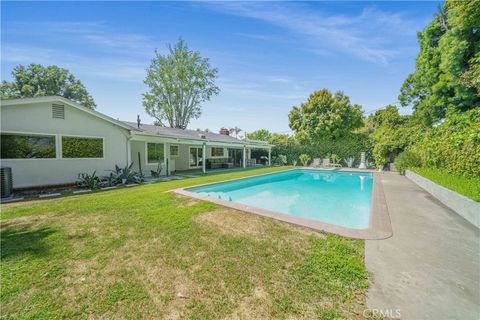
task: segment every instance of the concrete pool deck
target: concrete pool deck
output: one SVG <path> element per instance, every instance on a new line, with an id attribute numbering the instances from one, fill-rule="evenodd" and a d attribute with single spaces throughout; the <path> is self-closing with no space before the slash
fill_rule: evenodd
<path id="1" fill-rule="evenodd" d="M 401 319 L 480 319 L 480 230 L 435 199 L 425 191 L 406 178 L 395 173 L 383 173 L 382 178 L 384 192 L 393 230 L 393 236 L 385 240 L 366 240 L 365 249 L 366 266 L 373 275 L 373 281 L 368 292 L 367 305 L 372 311 L 377 310 L 394 317 L 400 313 Z"/>

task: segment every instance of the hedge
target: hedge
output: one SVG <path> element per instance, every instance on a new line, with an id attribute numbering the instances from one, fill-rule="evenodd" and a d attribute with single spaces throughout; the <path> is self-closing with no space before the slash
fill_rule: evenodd
<path id="1" fill-rule="evenodd" d="M 275 146 L 272 150 L 272 163 L 281 155 L 287 156 L 287 162 L 292 165 L 293 161 L 299 161 L 299 156 L 302 154 L 307 154 L 311 159 L 318 158 L 325 158 L 331 154 L 335 154 L 339 156 L 341 160 L 341 164 L 346 165 L 344 158 L 353 157 L 355 158 L 354 165 L 358 165 L 360 161 L 360 152 L 366 152 L 367 159 L 372 160 L 372 144 L 367 134 L 352 134 L 351 135 L 334 140 L 330 140 L 316 141 L 312 143 L 300 143 L 293 139 L 290 139 L 285 142 L 274 142 Z M 252 156 L 257 157 L 262 154 L 262 150 L 256 152 L 252 152 Z"/>
<path id="2" fill-rule="evenodd" d="M 480 177 L 480 108 L 476 108 L 464 113 L 456 114 L 449 117 L 440 125 L 429 130 L 421 141 L 414 145 L 411 150 L 420 156 L 424 167 L 428 167 L 439 168 L 453 174 L 461 175 L 469 177 Z"/>

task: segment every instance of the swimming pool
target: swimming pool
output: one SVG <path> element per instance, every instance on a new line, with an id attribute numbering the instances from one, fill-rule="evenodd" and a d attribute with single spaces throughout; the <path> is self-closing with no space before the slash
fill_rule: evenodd
<path id="1" fill-rule="evenodd" d="M 302 169 L 295 169 L 282 172 L 189 188 L 184 190 L 190 193 L 196 193 L 203 197 L 219 200 L 223 203 L 238 203 L 250 207 L 262 209 L 295 217 L 353 229 L 365 229 L 369 228 L 372 205 L 373 173 L 369 172 L 360 172 Z"/>

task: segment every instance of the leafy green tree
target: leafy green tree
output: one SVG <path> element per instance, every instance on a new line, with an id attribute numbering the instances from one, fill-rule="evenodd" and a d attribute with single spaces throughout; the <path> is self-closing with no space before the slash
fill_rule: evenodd
<path id="1" fill-rule="evenodd" d="M 43 66 L 39 64 L 31 64 L 28 66 L 18 65 L 12 70 L 13 82 L 2 81 L 0 88 L 0 98 L 5 99 L 24 98 L 46 96 L 60 96 L 71 100 L 91 109 L 95 109 L 96 105 L 93 99 L 82 83 L 78 80 L 67 70 L 54 65 L 47 66 Z"/>
<path id="2" fill-rule="evenodd" d="M 297 138 L 301 141 L 311 141 L 325 139 L 336 139 L 348 134 L 353 130 L 362 127 L 362 115 L 361 106 L 356 104 L 351 104 L 349 98 L 341 92 L 337 92 L 333 94 L 326 89 L 322 89 L 311 94 L 306 102 L 294 107 L 290 112 L 289 117 L 289 123 L 290 127 L 295 133 Z"/>
<path id="3" fill-rule="evenodd" d="M 247 136 L 246 138 L 251 140 L 266 141 L 268 142 L 270 139 L 272 135 L 267 129 L 260 129 L 247 134 Z"/>
<path id="4" fill-rule="evenodd" d="M 143 94 L 143 104 L 147 113 L 153 117 L 162 125 L 166 123 L 171 127 L 185 129 L 191 119 L 197 119 L 201 114 L 201 103 L 210 100 L 211 96 L 219 94 L 219 89 L 215 84 L 216 77 L 218 72 L 216 68 L 212 68 L 207 58 L 201 57 L 200 52 L 190 51 L 184 41 L 180 39 L 173 47 L 169 45 L 169 53 L 165 55 L 161 55 L 156 51 L 149 67 L 147 70 L 147 75 L 144 83 L 150 88 L 149 91 Z"/>
<path id="5" fill-rule="evenodd" d="M 383 109 L 379 110 L 373 115 L 369 117 L 375 131 L 371 135 L 374 144 L 373 153 L 374 159 L 377 166 L 381 167 L 389 161 L 393 161 L 394 157 L 407 148 L 420 140 L 422 135 L 426 128 L 413 117 L 409 115 L 400 115 L 397 107 L 390 105 Z"/>
<path id="6" fill-rule="evenodd" d="M 404 106 L 411 105 L 414 109 L 414 116 L 422 120 L 425 124 L 430 125 L 456 112 L 462 112 L 480 106 L 480 92 L 479 88 L 480 62 L 480 0 L 460 1 L 453 1 L 449 0 L 423 31 L 417 34 L 420 47 L 420 51 L 417 58 L 415 72 L 409 75 L 402 86 L 399 101 Z"/>

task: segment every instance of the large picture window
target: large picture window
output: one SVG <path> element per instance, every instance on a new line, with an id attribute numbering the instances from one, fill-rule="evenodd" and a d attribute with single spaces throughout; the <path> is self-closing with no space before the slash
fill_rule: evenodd
<path id="1" fill-rule="evenodd" d="M 171 145 L 170 148 L 170 155 L 171 157 L 175 157 L 179 155 L 179 147 L 176 145 Z"/>
<path id="2" fill-rule="evenodd" d="M 74 137 L 71 136 L 62 136 L 62 158 L 103 158 L 103 139 L 101 138 Z"/>
<path id="3" fill-rule="evenodd" d="M 223 157 L 224 155 L 224 148 L 214 147 L 212 147 L 211 152 L 211 156 L 214 157 Z"/>
<path id="4" fill-rule="evenodd" d="M 147 155 L 148 163 L 156 163 L 163 162 L 164 158 L 164 144 L 160 143 L 147 143 Z"/>
<path id="5" fill-rule="evenodd" d="M 17 134 L 13 134 L 1 133 L 1 159 L 35 159 L 56 158 L 55 136 L 41 135 Z"/>

